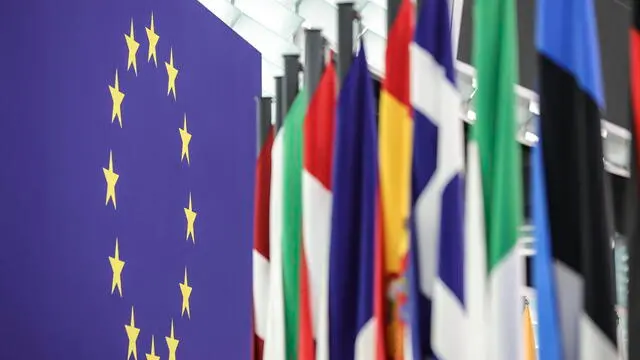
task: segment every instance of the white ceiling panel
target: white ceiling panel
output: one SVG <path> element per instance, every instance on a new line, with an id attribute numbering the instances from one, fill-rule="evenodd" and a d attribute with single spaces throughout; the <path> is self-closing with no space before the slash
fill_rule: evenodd
<path id="1" fill-rule="evenodd" d="M 276 0 L 235 0 L 234 5 L 242 12 L 280 36 L 286 39 L 290 39 L 302 23 L 305 20 L 290 9 L 284 6 Z"/>
<path id="2" fill-rule="evenodd" d="M 280 37 L 270 30 L 253 19 L 246 15 L 242 15 L 235 24 L 233 28 L 236 32 L 252 45 L 270 62 L 279 67 L 283 67 L 283 62 L 282 55 L 285 54 L 299 53 L 299 49 L 295 45 L 295 44 Z"/>

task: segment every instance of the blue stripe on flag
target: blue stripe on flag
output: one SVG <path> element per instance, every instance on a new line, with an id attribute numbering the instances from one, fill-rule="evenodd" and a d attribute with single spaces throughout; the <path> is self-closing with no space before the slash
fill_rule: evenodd
<path id="1" fill-rule="evenodd" d="M 537 30 L 536 37 L 536 43 L 539 51 L 554 61 L 561 67 L 573 74 L 580 87 L 592 96 L 594 100 L 602 111 L 605 107 L 604 94 L 602 88 L 602 81 L 598 41 L 593 41 L 598 38 L 593 4 L 587 4 L 593 0 L 538 0 L 536 26 Z"/>
<path id="2" fill-rule="evenodd" d="M 340 93 L 338 102 L 333 177 L 333 199 L 329 278 L 329 339 L 330 343 L 329 358 L 333 360 L 354 360 L 356 338 L 363 327 L 373 316 L 373 286 L 375 197 L 377 185 L 377 142 L 376 123 L 372 82 L 367 66 L 364 44 L 361 48 L 350 69 Z"/>
<path id="3" fill-rule="evenodd" d="M 545 177 L 541 144 L 542 138 L 532 150 L 531 191 L 531 200 L 533 211 L 535 245 L 536 253 L 533 260 L 533 281 L 536 292 L 536 309 L 538 321 L 538 341 L 540 359 L 549 360 L 562 360 L 562 348 L 556 297 L 554 267 L 551 255 L 551 246 L 547 211 Z"/>

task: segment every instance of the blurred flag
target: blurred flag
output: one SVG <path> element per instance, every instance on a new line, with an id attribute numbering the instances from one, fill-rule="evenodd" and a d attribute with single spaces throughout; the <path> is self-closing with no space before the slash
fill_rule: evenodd
<path id="1" fill-rule="evenodd" d="M 477 121 L 473 128 L 479 151 L 484 199 L 487 244 L 488 290 L 487 318 L 488 359 L 494 360 L 511 360 L 521 358 L 521 320 L 522 302 L 520 290 L 524 282 L 523 261 L 516 248 L 523 216 L 520 145 L 516 141 L 516 114 L 514 86 L 517 82 L 517 34 L 515 0 L 479 0 L 475 2 L 474 25 L 475 36 L 474 49 L 474 62 L 477 70 L 478 88 L 475 98 Z"/>
<path id="2" fill-rule="evenodd" d="M 300 348 L 300 360 L 313 360 L 313 338 L 317 341 L 317 358 L 327 360 L 328 342 L 328 284 L 329 246 L 331 233 L 332 175 L 337 77 L 333 61 L 329 61 L 320 80 L 317 90 L 310 102 L 304 127 L 304 167 L 302 175 L 303 215 L 303 234 L 309 291 L 310 314 L 301 313 L 301 325 L 303 319 L 307 322 L 301 331 Z M 306 333 L 310 327 L 312 331 L 311 334 Z"/>
<path id="3" fill-rule="evenodd" d="M 334 360 L 358 360 L 373 359 L 374 349 L 373 288 L 374 226 L 374 207 L 377 188 L 377 141 L 373 86 L 367 65 L 364 47 L 361 43 L 359 52 L 349 70 L 339 95 L 335 139 L 335 152 L 333 168 L 333 197 L 329 270 L 329 336 L 330 340 L 329 359 Z"/>
<path id="4" fill-rule="evenodd" d="M 2 250 L 0 254 L 0 358 L 13 360 L 52 359 L 132 360 L 139 359 L 251 359 L 252 328 L 252 241 L 256 161 L 255 138 L 255 97 L 260 95 L 260 54 L 197 1 L 160 0 L 151 2 L 135 0 L 92 1 L 62 0 L 54 2 L 0 2 L 0 43 L 21 50 L 2 54 L 3 72 L 0 92 L 6 135 L 0 146 L 0 157 L 5 160 L 0 181 Z"/>
<path id="5" fill-rule="evenodd" d="M 270 215 L 270 277 L 269 312 L 267 318 L 267 327 L 264 344 L 264 360 L 280 360 L 287 359 L 289 352 L 295 353 L 297 341 L 292 344 L 288 343 L 293 337 L 292 332 L 298 332 L 297 311 L 299 290 L 298 289 L 298 270 L 301 218 L 296 206 L 300 206 L 300 199 L 296 200 L 295 195 L 301 192 L 295 192 L 295 180 L 300 178 L 301 170 L 298 166 L 298 176 L 295 175 L 296 165 L 301 162 L 301 155 L 296 158 L 296 147 L 301 153 L 300 140 L 302 128 L 302 123 L 306 110 L 306 93 L 302 90 L 297 96 L 285 117 L 282 127 L 278 132 L 272 148 L 272 169 Z M 289 281 L 289 292 L 296 292 L 293 300 L 285 290 L 285 278 Z M 296 270 L 295 274 L 285 273 Z M 292 222 L 297 219 L 297 226 Z"/>
<path id="6" fill-rule="evenodd" d="M 464 151 L 464 139 L 463 124 L 459 119 L 460 97 L 456 88 L 451 43 L 449 4 L 447 0 L 436 0 L 423 3 L 420 12 L 414 42 L 411 47 L 412 90 L 411 95 L 415 121 L 415 138 L 413 148 L 413 191 L 415 236 L 412 258 L 416 260 L 413 285 L 417 286 L 410 290 L 414 322 L 412 336 L 415 359 L 422 359 L 430 355 L 429 342 L 438 358 L 447 360 L 466 359 L 466 347 L 460 345 L 460 341 L 465 340 L 464 257 L 463 217 L 464 213 L 463 185 Z M 432 303 L 432 324 L 428 322 L 430 309 L 428 305 L 429 299 Z"/>
<path id="7" fill-rule="evenodd" d="M 605 106 L 601 80 L 597 28 L 592 0 L 574 0 L 568 1 L 540 0 L 538 4 L 537 46 L 539 53 L 540 74 L 541 144 L 547 194 L 549 229 L 556 274 L 558 305 L 565 359 L 595 359 L 604 360 L 617 358 L 613 275 L 610 225 L 606 216 L 605 183 L 601 131 L 600 112 Z"/>
<path id="8" fill-rule="evenodd" d="M 376 319 L 387 319 L 386 339 L 376 339 L 387 343 L 389 355 L 396 359 L 402 359 L 403 332 L 400 315 L 400 300 L 404 297 L 405 287 L 404 271 L 402 264 L 407 252 L 409 240 L 408 224 L 410 208 L 411 154 L 413 123 L 411 115 L 409 72 L 409 47 L 414 30 L 413 7 L 411 0 L 402 0 L 398 13 L 389 32 L 386 53 L 386 75 L 381 88 L 379 115 L 379 179 L 381 207 L 380 229 L 383 229 L 376 244 L 383 250 L 383 260 L 382 283 L 382 293 L 376 294 L 381 302 L 386 300 L 387 306 L 380 307 L 380 311 L 389 313 L 376 314 Z"/>
<path id="9" fill-rule="evenodd" d="M 303 150 L 302 145 L 304 121 L 307 108 L 308 97 L 304 88 L 298 94 L 291 108 L 287 114 L 283 126 L 285 133 L 283 140 L 283 189 L 287 190 L 283 192 L 283 236 L 282 241 L 283 265 L 283 282 L 285 311 L 286 355 L 286 360 L 297 360 L 298 337 L 299 333 L 300 265 L 302 238 L 302 154 Z"/>
<path id="10" fill-rule="evenodd" d="M 632 139 L 630 168 L 631 176 L 629 186 L 626 227 L 624 234 L 628 236 L 629 267 L 628 298 L 627 339 L 640 339 L 640 333 L 640 285 L 640 8 L 640 0 L 634 0 L 633 5 L 631 29 L 629 34 L 630 74 L 630 93 L 631 125 Z M 628 341 L 628 355 L 625 359 L 635 359 L 640 358 L 640 341 Z M 619 344 L 623 340 L 619 338 Z"/>
<path id="11" fill-rule="evenodd" d="M 465 250 L 465 267 L 463 275 L 465 280 L 465 298 L 468 322 L 467 327 L 467 334 L 472 334 L 467 339 L 466 344 L 468 359 L 481 360 L 490 360 L 487 353 L 489 344 L 487 332 L 488 323 L 487 304 L 487 254 L 486 233 L 483 191 L 478 144 L 472 133 L 467 145 L 467 162 L 465 184 L 465 223 L 464 228 Z"/>
<path id="12" fill-rule="evenodd" d="M 254 312 L 254 360 L 262 360 L 263 356 L 264 337 L 266 328 L 266 320 L 268 311 L 269 287 L 269 218 L 271 171 L 271 153 L 273 142 L 273 128 L 267 118 L 259 124 L 258 143 L 258 156 L 256 164 L 256 174 L 254 208 L 254 236 L 253 259 L 253 290 Z"/>
<path id="13" fill-rule="evenodd" d="M 549 230 L 544 164 L 542 160 L 541 142 L 545 141 L 539 136 L 539 143 L 532 149 L 531 158 L 531 201 L 535 240 L 534 244 L 536 252 L 533 258 L 533 283 L 536 290 L 536 311 L 538 322 L 538 341 L 540 358 L 544 360 L 563 360 L 562 343 L 558 313 L 558 305 L 555 270 L 551 253 L 551 241 Z"/>
<path id="14" fill-rule="evenodd" d="M 532 319 L 531 314 L 530 305 L 527 303 L 525 306 L 522 317 L 523 327 L 523 332 L 524 356 L 524 360 L 537 360 L 535 342 L 535 338 Z"/>

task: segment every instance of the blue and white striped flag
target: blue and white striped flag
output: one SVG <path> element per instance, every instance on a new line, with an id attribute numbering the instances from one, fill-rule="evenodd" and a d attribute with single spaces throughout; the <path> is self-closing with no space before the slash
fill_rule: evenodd
<path id="1" fill-rule="evenodd" d="M 465 290 L 464 223 L 464 136 L 463 123 L 459 120 L 460 96 L 456 87 L 452 48 L 449 5 L 448 0 L 434 0 L 423 3 L 418 19 L 414 42 L 411 47 L 411 100 L 414 110 L 414 132 L 412 197 L 414 209 L 411 253 L 410 309 L 414 312 L 411 323 L 412 350 L 414 359 L 424 359 L 433 355 L 442 360 L 467 359 L 467 346 L 463 345 L 466 338 Z"/>

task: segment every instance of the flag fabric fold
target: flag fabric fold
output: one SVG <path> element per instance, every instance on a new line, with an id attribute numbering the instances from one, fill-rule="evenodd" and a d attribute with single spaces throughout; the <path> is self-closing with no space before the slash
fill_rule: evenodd
<path id="1" fill-rule="evenodd" d="M 402 0 L 398 13 L 389 32 L 386 53 L 386 74 L 381 88 L 379 110 L 379 163 L 380 218 L 376 220 L 383 222 L 378 225 L 381 231 L 375 244 L 383 254 L 381 278 L 375 281 L 381 283 L 380 293 L 375 295 L 382 304 L 389 305 L 389 309 L 381 306 L 376 315 L 376 319 L 388 319 L 384 332 L 378 342 L 385 344 L 388 355 L 400 360 L 403 353 L 404 332 L 400 313 L 401 303 L 405 290 L 403 285 L 405 275 L 403 265 L 409 245 L 408 223 L 410 210 L 411 161 L 413 122 L 411 118 L 410 89 L 410 69 L 409 48 L 414 31 L 413 6 L 411 0 Z"/>
<path id="2" fill-rule="evenodd" d="M 522 358 L 521 318 L 522 302 L 520 291 L 524 282 L 523 261 L 517 250 L 517 243 L 523 216 L 521 172 L 521 150 L 515 138 L 516 114 L 514 86 L 517 82 L 517 32 L 514 0 L 477 0 L 474 7 L 474 30 L 475 36 L 473 57 L 477 72 L 477 91 L 475 97 L 477 120 L 472 129 L 478 147 L 483 188 L 487 257 L 487 332 L 488 360 L 510 360 Z"/>
<path id="3" fill-rule="evenodd" d="M 259 149 L 256 167 L 255 199 L 254 212 L 254 237 L 253 260 L 253 289 L 254 311 L 254 347 L 253 360 L 262 360 L 263 356 L 264 338 L 266 331 L 266 321 L 268 310 L 269 288 L 269 216 L 270 198 L 271 170 L 271 154 L 273 142 L 273 130 L 271 127 L 262 139 Z"/>
<path id="4" fill-rule="evenodd" d="M 466 348 L 459 345 L 460 340 L 465 338 L 466 323 L 464 291 L 464 200 L 463 196 L 464 140 L 463 124 L 459 118 L 460 96 L 456 88 L 451 39 L 449 5 L 446 0 L 435 0 L 424 3 L 420 10 L 414 41 L 411 45 L 411 100 L 414 110 L 415 138 L 413 146 L 413 164 L 414 246 L 411 251 L 415 252 L 414 285 L 418 286 L 409 292 L 414 304 L 427 304 L 430 299 L 432 303 L 431 325 L 428 321 L 429 306 L 413 306 L 414 318 L 428 320 L 423 322 L 417 321 L 414 325 L 415 333 L 412 332 L 413 347 L 421 360 L 430 354 L 429 343 L 438 359 L 467 359 Z"/>
<path id="5" fill-rule="evenodd" d="M 329 268 L 329 338 L 330 342 L 329 355 L 331 360 L 373 359 L 374 350 L 373 285 L 374 231 L 375 198 L 377 190 L 377 141 L 373 84 L 368 70 L 364 47 L 361 43 L 360 49 L 346 77 L 338 98 L 332 185 L 333 195 Z"/>
<path id="6" fill-rule="evenodd" d="M 301 313 L 301 321 L 303 316 L 310 322 L 305 330 L 301 328 L 300 360 L 313 360 L 313 348 L 308 348 L 316 338 L 318 360 L 327 360 L 328 342 L 328 292 L 329 247 L 331 232 L 332 184 L 332 173 L 335 119 L 336 89 L 337 77 L 334 64 L 330 61 L 325 68 L 317 89 L 310 102 L 304 126 L 304 167 L 302 175 L 303 215 L 303 234 L 307 275 L 309 287 L 309 308 L 311 313 L 307 315 Z M 308 326 L 312 326 L 310 335 Z"/>
<path id="7" fill-rule="evenodd" d="M 604 174 L 600 113 L 605 107 L 602 83 L 594 6 L 592 0 L 576 0 L 566 1 L 540 0 L 538 4 L 537 46 L 539 53 L 540 85 L 540 125 L 548 207 L 549 232 L 554 260 L 560 324 L 562 333 L 562 346 L 565 359 L 617 359 L 616 331 L 614 305 L 611 236 L 607 213 L 608 208 L 605 193 L 607 179 Z"/>

